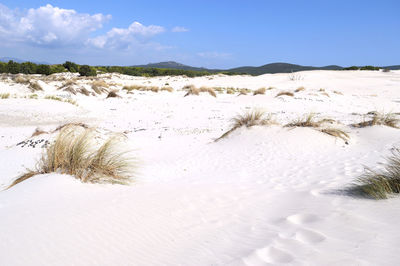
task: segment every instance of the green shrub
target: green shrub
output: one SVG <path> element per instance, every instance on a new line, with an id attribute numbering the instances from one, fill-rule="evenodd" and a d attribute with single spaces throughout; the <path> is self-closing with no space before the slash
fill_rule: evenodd
<path id="1" fill-rule="evenodd" d="M 79 67 L 79 74 L 82 76 L 96 76 L 97 74 L 95 68 L 91 67 L 88 65 L 83 65 Z"/>
<path id="2" fill-rule="evenodd" d="M 51 73 L 51 69 L 49 65 L 48 65 L 40 64 L 42 65 L 38 65 L 37 68 L 36 72 L 37 74 L 50 75 Z"/>
<path id="3" fill-rule="evenodd" d="M 70 72 L 74 73 L 78 72 L 79 68 L 79 66 L 75 63 L 68 61 L 66 61 L 63 65 L 63 67 L 67 69 Z"/>

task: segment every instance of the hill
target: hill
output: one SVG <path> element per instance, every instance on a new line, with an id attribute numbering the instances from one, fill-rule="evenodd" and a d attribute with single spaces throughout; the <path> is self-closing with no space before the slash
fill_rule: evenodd
<path id="1" fill-rule="evenodd" d="M 300 71 L 313 70 L 339 70 L 343 69 L 342 67 L 334 65 L 327 66 L 321 67 L 305 66 L 293 64 L 283 63 L 270 63 L 272 64 L 267 64 L 262 66 L 256 67 L 247 66 L 229 69 L 226 71 L 237 73 L 247 73 L 253 75 L 259 75 L 269 73 L 287 73 Z"/>

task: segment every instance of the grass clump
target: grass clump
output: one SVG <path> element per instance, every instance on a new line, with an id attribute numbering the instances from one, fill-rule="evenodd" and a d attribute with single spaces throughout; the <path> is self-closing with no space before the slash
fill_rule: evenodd
<path id="1" fill-rule="evenodd" d="M 43 91 L 43 89 L 41 85 L 36 81 L 34 82 L 30 81 L 29 84 L 29 86 L 32 92 L 37 91 Z"/>
<path id="2" fill-rule="evenodd" d="M 272 115 L 270 114 L 266 115 L 266 113 L 262 111 L 258 110 L 254 110 L 252 111 L 244 113 L 246 114 L 234 116 L 231 120 L 231 128 L 223 134 L 218 138 L 214 141 L 218 141 L 221 139 L 226 137 L 234 131 L 239 128 L 244 126 L 248 128 L 259 125 L 260 126 L 277 124 L 277 122 L 272 119 Z"/>
<path id="3" fill-rule="evenodd" d="M 199 91 L 202 92 L 206 92 L 210 94 L 211 96 L 216 97 L 217 97 L 217 96 L 213 88 L 209 87 L 206 87 L 204 86 L 200 88 Z"/>
<path id="4" fill-rule="evenodd" d="M 46 98 L 44 99 L 54 100 L 59 101 L 63 101 L 63 99 L 57 96 L 52 95 L 48 95 L 44 97 Z"/>
<path id="5" fill-rule="evenodd" d="M 9 188 L 37 174 L 56 173 L 72 175 L 83 182 L 88 183 L 111 183 L 126 184 L 131 181 L 133 166 L 133 159 L 127 156 L 128 152 L 119 150 L 118 144 L 120 141 L 120 137 L 116 136 L 111 137 L 99 144 L 97 143 L 98 139 L 93 129 L 71 126 L 66 126 L 61 129 L 54 142 L 46 148 L 46 149 L 34 170 L 30 170 L 12 183 Z"/>
<path id="6" fill-rule="evenodd" d="M 115 92 L 117 91 L 110 91 L 107 96 L 106 98 L 114 98 L 121 97 Z"/>
<path id="7" fill-rule="evenodd" d="M 317 128 L 321 126 L 321 124 L 328 122 L 332 122 L 335 120 L 329 119 L 323 119 L 318 121 L 315 119 L 316 115 L 315 113 L 310 113 L 302 117 L 295 120 L 290 123 L 286 124 L 285 127 L 310 127 Z"/>
<path id="8" fill-rule="evenodd" d="M 352 190 L 356 191 L 360 194 L 365 197 L 376 199 L 386 199 L 391 194 L 396 194 L 400 193 L 400 149 L 394 148 L 391 156 L 387 158 L 387 161 L 384 165 L 383 170 L 378 171 L 374 171 L 367 167 L 364 174 L 357 178 L 356 183 Z"/>
<path id="9" fill-rule="evenodd" d="M 320 132 L 327 134 L 336 138 L 339 138 L 346 142 L 347 141 L 350 139 L 350 136 L 344 131 L 340 129 L 336 128 L 323 128 L 318 130 L 320 130 Z"/>
<path id="10" fill-rule="evenodd" d="M 3 99 L 8 99 L 10 97 L 10 93 L 2 93 L 1 95 L 0 93 L 0 98 Z"/>
<path id="11" fill-rule="evenodd" d="M 299 127 L 308 127 L 313 128 L 325 134 L 327 134 L 334 137 L 339 138 L 346 142 L 350 139 L 350 136 L 343 130 L 338 128 L 330 127 L 326 127 L 326 124 L 330 124 L 337 123 L 335 120 L 327 118 L 318 120 L 316 120 L 315 115 L 314 113 L 310 113 L 310 114 L 286 124 L 285 127 L 292 127 L 290 128 Z"/>
<path id="12" fill-rule="evenodd" d="M 101 80 L 95 80 L 97 81 L 93 81 L 91 85 L 92 90 L 97 94 L 102 94 L 103 92 L 107 92 L 107 89 L 109 86 L 105 81 Z"/>
<path id="13" fill-rule="evenodd" d="M 253 96 L 258 95 L 264 95 L 266 91 L 266 89 L 267 88 L 264 87 L 260 88 L 256 90 L 253 92 Z"/>
<path id="14" fill-rule="evenodd" d="M 251 90 L 246 88 L 242 88 L 240 89 L 239 90 L 239 95 L 238 96 L 242 95 L 246 95 L 251 92 Z"/>
<path id="15" fill-rule="evenodd" d="M 138 85 L 130 85 L 128 86 L 129 85 L 125 86 L 124 85 L 123 90 L 129 91 L 127 92 L 131 92 L 135 90 L 140 90 L 146 86 Z"/>
<path id="16" fill-rule="evenodd" d="M 21 84 L 27 84 L 29 83 L 29 79 L 21 75 L 16 75 L 13 80 L 14 80 L 14 82 Z"/>
<path id="17" fill-rule="evenodd" d="M 172 92 L 175 90 L 173 88 L 169 86 L 164 86 L 166 87 L 161 87 L 160 91 L 163 91 Z"/>
<path id="18" fill-rule="evenodd" d="M 226 89 L 226 93 L 229 94 L 235 94 L 236 93 L 236 89 L 232 87 L 227 87 Z"/>
<path id="19" fill-rule="evenodd" d="M 293 97 L 294 95 L 294 93 L 287 91 L 281 91 L 283 92 L 279 92 L 275 97 L 284 96 L 289 96 Z"/>
<path id="20" fill-rule="evenodd" d="M 200 92 L 200 90 L 193 85 L 188 85 L 186 86 L 182 89 L 187 90 L 187 93 L 183 96 L 185 97 L 190 95 L 194 95 L 198 96 Z"/>
<path id="21" fill-rule="evenodd" d="M 351 124 L 351 126 L 358 128 L 362 128 L 370 126 L 381 125 L 387 126 L 395 128 L 399 128 L 400 119 L 398 119 L 394 113 L 387 113 L 369 112 L 369 114 L 372 114 L 372 118 L 369 120 L 357 123 Z"/>

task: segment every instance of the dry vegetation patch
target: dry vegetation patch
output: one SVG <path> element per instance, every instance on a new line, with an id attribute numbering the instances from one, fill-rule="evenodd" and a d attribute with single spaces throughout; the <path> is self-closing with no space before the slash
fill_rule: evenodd
<path id="1" fill-rule="evenodd" d="M 331 136 L 340 138 L 346 142 L 350 139 L 350 137 L 344 130 L 330 126 L 328 127 L 325 125 L 330 124 L 339 123 L 333 119 L 327 118 L 322 119 L 318 120 L 317 121 L 316 116 L 313 112 L 309 114 L 301 118 L 295 120 L 285 125 L 285 127 L 292 127 L 290 128 L 299 127 L 310 127 L 315 129 L 323 133 L 327 134 Z"/>
<path id="2" fill-rule="evenodd" d="M 10 93 L 1 93 L 0 96 L 1 99 L 8 99 L 10 97 Z"/>
<path id="3" fill-rule="evenodd" d="M 399 128 L 400 119 L 399 118 L 398 119 L 396 114 L 392 113 L 386 113 L 371 112 L 367 113 L 372 116 L 369 120 L 357 123 L 351 124 L 351 126 L 358 128 L 368 127 L 369 126 L 382 125 L 391 127 L 395 128 Z"/>
<path id="4" fill-rule="evenodd" d="M 211 96 L 216 97 L 217 97 L 217 96 L 213 88 L 209 87 L 206 87 L 204 86 L 199 88 L 200 92 L 206 92 L 210 94 Z"/>
<path id="5" fill-rule="evenodd" d="M 242 95 L 246 95 L 251 92 L 251 90 L 246 88 L 242 88 L 240 89 L 239 90 L 239 95 L 238 96 Z"/>
<path id="6" fill-rule="evenodd" d="M 122 150 L 118 144 L 122 141 L 120 136 L 113 136 L 99 143 L 99 139 L 94 129 L 83 128 L 69 125 L 62 128 L 53 143 L 47 147 L 45 151 L 34 170 L 29 170 L 23 175 L 15 180 L 9 187 L 9 188 L 37 174 L 53 173 L 68 174 L 75 177 L 83 182 L 94 183 L 113 183 L 126 184 L 130 182 L 135 164 L 135 160 L 129 155 L 129 151 Z"/>
<path id="7" fill-rule="evenodd" d="M 105 92 L 108 92 L 107 88 L 109 88 L 109 84 L 108 84 L 103 80 L 96 80 L 92 82 L 91 87 L 93 91 L 97 94 L 101 94 Z"/>
<path id="8" fill-rule="evenodd" d="M 374 171 L 367 167 L 364 174 L 357 178 L 355 186 L 351 190 L 362 196 L 375 199 L 386 199 L 391 194 L 396 194 L 400 193 L 400 151 L 397 147 L 392 150 L 392 155 L 388 157 L 383 169 L 379 171 Z"/>
<path id="9" fill-rule="evenodd" d="M 305 89 L 305 87 L 301 86 L 302 87 L 298 87 L 294 92 L 297 92 L 295 93 L 302 91 L 306 90 Z"/>
<path id="10" fill-rule="evenodd" d="M 253 96 L 258 95 L 264 95 L 266 91 L 266 89 L 267 88 L 264 87 L 260 88 L 256 90 L 253 92 Z"/>
<path id="11" fill-rule="evenodd" d="M 226 132 L 214 141 L 218 141 L 221 139 L 226 137 L 234 131 L 239 128 L 244 126 L 248 128 L 259 125 L 260 126 L 279 124 L 274 120 L 273 121 L 272 115 L 259 110 L 254 110 L 252 111 L 244 113 L 246 114 L 234 116 L 231 120 L 231 128 Z"/>
<path id="12" fill-rule="evenodd" d="M 120 97 L 117 93 L 116 91 L 110 91 L 107 96 L 106 98 L 120 98 Z"/>
<path id="13" fill-rule="evenodd" d="M 293 97 L 294 95 L 294 93 L 287 91 L 281 91 L 283 92 L 279 92 L 275 97 L 284 96 L 288 96 Z"/>
<path id="14" fill-rule="evenodd" d="M 173 88 L 169 86 L 164 86 L 166 87 L 163 87 L 159 90 L 162 91 L 172 92 L 175 90 Z"/>
<path id="15" fill-rule="evenodd" d="M 30 81 L 29 84 L 29 86 L 32 92 L 39 91 L 43 91 L 43 90 L 42 86 L 37 82 L 39 81 Z"/>

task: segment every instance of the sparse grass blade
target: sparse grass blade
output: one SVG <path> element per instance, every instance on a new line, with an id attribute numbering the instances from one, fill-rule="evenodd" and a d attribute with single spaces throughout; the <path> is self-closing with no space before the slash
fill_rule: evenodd
<path id="1" fill-rule="evenodd" d="M 392 194 L 396 194 L 400 193 L 400 149 L 394 149 L 391 156 L 387 158 L 387 161 L 384 166 L 384 169 L 380 171 L 374 171 L 368 168 L 366 169 L 364 174 L 357 178 L 355 186 L 351 189 L 358 191 L 362 196 L 375 199 L 384 199 L 388 198 Z"/>

